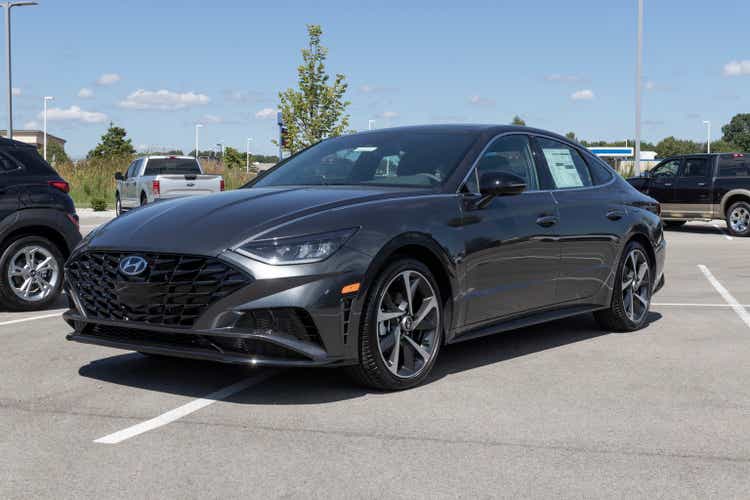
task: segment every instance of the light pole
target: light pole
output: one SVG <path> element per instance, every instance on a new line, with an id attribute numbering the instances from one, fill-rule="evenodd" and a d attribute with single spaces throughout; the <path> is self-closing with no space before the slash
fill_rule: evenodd
<path id="1" fill-rule="evenodd" d="M 711 148 L 710 144 L 711 140 L 711 122 L 708 120 L 704 120 L 703 122 L 707 127 L 707 153 L 711 154 Z"/>
<path id="2" fill-rule="evenodd" d="M 195 123 L 195 155 L 196 161 L 199 157 L 199 129 L 203 127 L 203 124 L 199 123 Z"/>
<path id="3" fill-rule="evenodd" d="M 8 132 L 8 138 L 13 139 L 12 96 L 12 83 L 11 60 L 11 25 L 10 16 L 12 7 L 30 6 L 37 5 L 36 1 L 19 1 L 15 2 L 2 2 L 0 4 L 5 10 L 6 47 L 6 57 L 7 89 Z"/>
<path id="4" fill-rule="evenodd" d="M 43 99 L 43 157 L 46 162 L 47 158 L 47 105 L 48 101 L 51 101 L 55 98 L 51 96 L 44 96 Z"/>
<path id="5" fill-rule="evenodd" d="M 248 137 L 247 140 L 247 157 L 245 160 L 245 172 L 248 173 L 250 172 L 250 143 L 251 143 L 253 139 L 252 137 Z"/>
<path id="6" fill-rule="evenodd" d="M 368 121 L 368 130 L 373 130 L 375 127 L 375 120 L 371 120 L 373 119 L 369 120 Z"/>
<path id="7" fill-rule="evenodd" d="M 642 88 L 642 59 L 643 37 L 643 20 L 644 0 L 638 0 L 637 40 L 636 71 L 636 97 L 635 128 L 635 173 L 637 177 L 641 174 L 640 164 L 641 134 L 641 106 L 642 100 L 641 96 Z"/>

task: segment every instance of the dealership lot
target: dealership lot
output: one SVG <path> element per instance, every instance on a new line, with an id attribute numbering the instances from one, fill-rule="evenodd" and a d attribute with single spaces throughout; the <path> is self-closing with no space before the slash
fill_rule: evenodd
<path id="1" fill-rule="evenodd" d="M 589 315 L 447 347 L 442 353 L 428 385 L 400 393 L 375 393 L 358 388 L 337 370 L 260 370 L 183 360 L 160 361 L 137 354 L 64 341 L 69 328 L 59 317 L 62 307 L 41 313 L 0 313 L 0 498 L 147 497 L 457 497 L 746 497 L 750 486 L 750 296 L 750 239 L 728 238 L 719 224 L 694 223 L 668 233 L 667 286 L 655 297 L 649 326 L 638 333 L 612 334 L 600 331 Z M 106 218 L 84 212 L 81 226 L 86 232 Z"/>

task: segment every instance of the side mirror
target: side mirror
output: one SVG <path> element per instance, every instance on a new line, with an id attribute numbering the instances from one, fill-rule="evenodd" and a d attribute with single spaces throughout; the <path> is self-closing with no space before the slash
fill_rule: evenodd
<path id="1" fill-rule="evenodd" d="M 116 172 L 114 175 L 115 180 L 120 181 L 122 181 L 124 178 L 121 172 Z"/>
<path id="2" fill-rule="evenodd" d="M 502 196 L 517 195 L 523 192 L 527 187 L 525 180 L 518 176 L 504 172 L 490 172 L 482 175 L 479 184 L 481 197 L 476 204 L 476 208 L 484 208 L 495 196 Z"/>

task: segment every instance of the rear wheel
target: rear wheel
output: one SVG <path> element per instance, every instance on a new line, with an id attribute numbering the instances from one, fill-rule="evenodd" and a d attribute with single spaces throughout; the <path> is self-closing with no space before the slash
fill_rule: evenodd
<path id="1" fill-rule="evenodd" d="M 146 205 L 149 202 L 145 193 L 141 193 L 140 202 L 140 206 Z"/>
<path id="2" fill-rule="evenodd" d="M 681 227 L 685 225 L 687 221 L 685 220 L 666 220 L 668 221 L 664 221 L 664 225 L 668 228 L 677 228 Z"/>
<path id="3" fill-rule="evenodd" d="M 5 250 L 0 258 L 0 297 L 4 305 L 14 310 L 27 311 L 44 309 L 57 299 L 61 291 L 64 259 L 58 247 L 45 238 L 37 236 L 26 236 L 20 238 L 9 245 Z"/>
<path id="4" fill-rule="evenodd" d="M 400 390 L 417 386 L 425 380 L 435 363 L 442 343 L 442 302 L 436 282 L 428 268 L 420 262 L 412 259 L 402 259 L 393 263 L 379 275 L 364 306 L 364 313 L 359 342 L 359 365 L 350 368 L 350 372 L 359 382 L 374 388 L 388 390 Z"/>
<path id="5" fill-rule="evenodd" d="M 639 242 L 631 241 L 627 246 L 619 264 L 611 303 L 608 309 L 596 312 L 595 316 L 600 326 L 607 330 L 623 332 L 635 331 L 643 327 L 646 322 L 650 306 L 653 277 L 653 272 L 645 249 Z"/>
<path id="6" fill-rule="evenodd" d="M 750 235 L 750 203 L 743 201 L 732 204 L 732 205 L 727 212 L 727 227 L 731 235 L 744 237 Z"/>

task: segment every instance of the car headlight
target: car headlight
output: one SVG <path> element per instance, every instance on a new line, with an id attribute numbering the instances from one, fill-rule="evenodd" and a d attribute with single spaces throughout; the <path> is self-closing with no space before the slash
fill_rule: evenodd
<path id="1" fill-rule="evenodd" d="M 287 238 L 278 238 L 249 241 L 240 245 L 235 251 L 265 263 L 275 265 L 284 265 L 310 263 L 323 261 L 332 255 L 351 238 L 357 229 L 352 228 L 333 232 Z"/>

